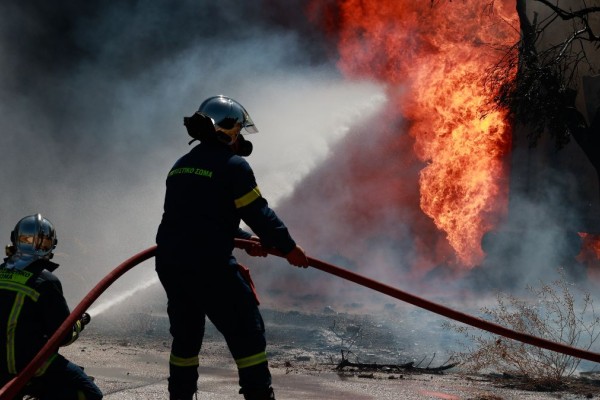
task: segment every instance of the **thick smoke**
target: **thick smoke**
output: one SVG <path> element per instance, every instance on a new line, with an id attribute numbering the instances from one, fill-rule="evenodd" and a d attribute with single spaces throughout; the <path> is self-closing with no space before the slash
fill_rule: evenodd
<path id="1" fill-rule="evenodd" d="M 250 159 L 262 191 L 309 254 L 426 297 L 432 294 L 457 298 L 458 275 L 448 241 L 419 207 L 419 174 L 425 165 L 413 152 L 414 139 L 406 133 L 409 123 L 383 106 L 387 98 L 382 88 L 370 82 L 347 82 L 329 57 L 337 52 L 304 15 L 305 1 L 264 0 L 260 2 L 152 1 L 89 2 L 75 5 L 63 0 L 46 3 L 30 1 L 0 5 L 3 15 L 10 15 L 0 28 L 0 48 L 6 56 L 0 61 L 1 147 L 3 151 L 0 225 L 6 241 L 18 217 L 39 211 L 55 223 L 59 237 L 56 261 L 63 266 L 56 272 L 65 280 L 65 292 L 73 304 L 122 260 L 152 245 L 162 210 L 165 174 L 176 159 L 190 148 L 181 117 L 192 114 L 204 98 L 221 93 L 234 97 L 246 106 L 261 132 L 249 138 L 256 148 Z M 253 266 L 259 291 L 265 293 L 266 305 L 322 306 L 326 303 L 360 309 L 366 301 L 382 304 L 390 299 L 314 270 L 294 270 L 281 258 L 249 259 L 241 253 L 240 260 Z M 534 225 L 518 237 L 519 251 L 515 252 L 510 241 L 494 241 L 487 249 L 493 257 L 483 265 L 485 274 L 476 274 L 468 283 L 482 289 L 500 281 L 512 286 L 534 280 L 554 265 L 555 237 L 562 234 L 558 226 Z M 154 278 L 152 261 L 129 273 L 110 290 L 125 294 Z M 513 196 L 514 208 L 526 221 L 548 221 L 539 203 Z M 549 189 L 546 209 L 561 210 L 566 200 Z M 394 84 L 386 94 L 401 97 L 403 86 Z M 569 214 L 569 222 L 581 217 Z M 569 183 L 569 176 L 556 178 Z M 271 295 L 279 301 L 267 303 Z M 522 270 L 532 274 L 526 280 Z"/>
<path id="2" fill-rule="evenodd" d="M 59 238 L 56 259 L 69 303 L 73 305 L 120 262 L 151 245 L 161 216 L 165 175 L 176 159 L 190 149 L 181 119 L 193 113 L 204 98 L 220 93 L 232 96 L 246 106 L 261 132 L 250 137 L 255 149 L 250 159 L 262 191 L 309 254 L 432 300 L 444 297 L 444 303 L 467 301 L 456 307 L 476 314 L 481 298 L 473 289 L 517 287 L 537 279 L 554 266 L 559 224 L 544 225 L 549 211 L 564 210 L 565 190 L 557 192 L 548 187 L 544 207 L 516 192 L 511 200 L 518 219 L 536 222 L 510 240 L 492 240 L 486 250 L 492 256 L 464 282 L 448 256 L 452 251 L 443 234 L 419 208 L 419 174 L 425 165 L 415 155 L 406 120 L 390 111 L 389 97 L 400 97 L 405 88 L 395 82 L 385 90 L 378 83 L 346 81 L 334 63 L 338 51 L 305 16 L 305 0 L 217 1 L 168 0 L 103 2 L 39 1 L 1 2 L 0 7 L 4 20 L 0 28 L 0 146 L 2 150 L 0 233 L 7 243 L 15 222 L 22 216 L 39 211 L 55 223 Z M 264 306 L 321 309 L 326 305 L 345 310 L 393 309 L 397 301 L 313 269 L 297 270 L 279 258 L 251 259 L 239 252 L 239 260 L 251 266 Z M 156 281 L 152 260 L 126 274 L 97 302 L 96 314 L 121 301 L 132 308 L 164 303 L 163 293 Z M 418 316 L 420 332 L 440 322 Z M 564 183 L 573 182 L 573 176 L 554 176 Z M 580 215 L 563 215 L 572 224 Z M 581 156 L 564 155 L 567 161 Z M 322 2 L 325 9 L 334 2 Z"/>
<path id="3" fill-rule="evenodd" d="M 355 126 L 326 163 L 315 169 L 295 187 L 295 192 L 281 204 L 280 210 L 303 243 L 310 243 L 312 254 L 401 288 L 428 296 L 448 293 L 456 298 L 458 289 L 489 295 L 498 290 L 519 294 L 529 285 L 537 286 L 559 277 L 558 267 L 566 268 L 567 278 L 586 284 L 588 270 L 575 259 L 581 247 L 580 232 L 596 232 L 600 205 L 594 170 L 574 141 L 559 151 L 543 139 L 535 150 L 527 147 L 527 132 L 519 131 L 513 135 L 513 152 L 506 160 L 510 165 L 505 176 L 493 176 L 498 181 L 504 180 L 510 193 L 508 201 L 502 196 L 496 197 L 496 210 L 484 210 L 490 214 L 506 207 L 507 215 L 480 241 L 486 257 L 476 266 L 458 266 L 445 236 L 420 209 L 419 174 L 427 165 L 414 155 L 414 138 L 407 134 L 412 122 L 402 120 L 391 104 L 376 118 Z M 426 65 L 427 57 L 412 59 L 410 52 L 396 52 L 400 38 L 409 37 L 408 43 L 427 41 L 430 30 L 406 32 L 411 20 L 399 22 L 408 12 L 394 15 L 376 12 L 376 2 L 372 2 L 373 9 L 365 5 L 362 13 L 352 9 L 343 9 L 349 14 L 356 12 L 358 22 L 347 30 L 356 33 L 356 46 L 349 44 L 354 36 L 336 32 L 347 40 L 340 40 L 341 63 L 349 76 L 375 76 L 387 82 L 390 103 L 411 101 L 402 84 L 402 63 L 429 71 L 443 70 L 444 64 Z M 283 273 L 270 287 L 295 298 L 294 307 L 327 293 L 330 300 L 338 305 L 359 302 L 345 282 L 316 279 L 310 273 L 299 276 Z M 481 44 L 478 33 L 462 28 L 459 38 Z M 431 109 L 425 111 L 425 125 L 450 110 Z M 419 7 L 408 1 L 388 4 L 388 11 L 402 8 L 401 3 L 408 9 Z M 446 4 L 447 10 L 457 11 L 461 6 L 472 12 L 473 5 Z M 570 26 L 555 35 L 564 38 Z M 450 126 L 459 122 L 447 117 L 446 124 Z M 505 9 L 514 12 L 514 2 L 504 1 L 511 6 Z M 338 22 L 331 24 L 336 29 L 348 21 Z M 451 33 L 441 39 L 456 39 Z M 455 168 L 476 168 L 473 164 Z M 455 187 L 448 185 L 446 189 L 451 192 Z M 449 79 L 448 70 L 441 75 Z M 449 15 L 441 13 L 445 22 Z"/>
<path id="4" fill-rule="evenodd" d="M 327 41 L 318 39 L 306 23 L 303 1 L 221 2 L 156 0 L 149 2 L 130 1 L 73 3 L 66 1 L 46 2 L 30 1 L 3 3 L 0 10 L 7 17 L 0 30 L 0 47 L 4 55 L 0 64 L 0 112 L 2 160 L 0 179 L 4 192 L 1 201 L 0 225 L 7 244 L 11 230 L 20 217 L 39 211 L 56 225 L 59 241 L 55 259 L 62 266 L 56 272 L 64 281 L 69 303 L 77 301 L 121 261 L 154 244 L 154 236 L 161 217 L 165 174 L 178 157 L 190 149 L 182 118 L 193 113 L 204 98 L 216 94 L 231 95 L 247 107 L 261 132 L 251 138 L 256 148 L 250 159 L 262 189 L 273 204 L 290 192 L 297 181 L 328 155 L 328 148 L 344 135 L 352 121 L 373 112 L 384 99 L 376 84 L 344 82 L 327 56 Z M 128 273 L 111 290 L 127 290 L 154 277 L 152 261 Z"/>

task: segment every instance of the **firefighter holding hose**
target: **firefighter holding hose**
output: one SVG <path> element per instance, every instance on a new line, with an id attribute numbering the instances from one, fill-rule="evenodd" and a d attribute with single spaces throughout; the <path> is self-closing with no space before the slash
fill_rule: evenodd
<path id="1" fill-rule="evenodd" d="M 191 137 L 201 142 L 175 163 L 167 176 L 164 212 L 157 234 L 156 271 L 167 295 L 170 332 L 173 338 L 169 363 L 170 373 L 168 385 L 171 400 L 191 400 L 197 388 L 199 357 L 205 326 L 205 317 L 209 318 L 224 337 L 238 368 L 240 392 L 248 400 L 262 400 L 275 399 L 266 354 L 265 328 L 249 276 L 232 255 L 235 238 L 250 238 L 251 234 L 240 229 L 240 222 L 244 220 L 263 245 L 247 251 L 252 255 L 267 256 L 261 247 L 274 248 L 283 253 L 290 264 L 300 267 L 308 267 L 308 259 L 302 248 L 296 245 L 287 228 L 270 207 L 258 188 L 252 169 L 244 157 L 251 153 L 253 145 L 240 134 L 242 129 L 251 133 L 258 131 L 245 108 L 235 100 L 225 96 L 214 96 L 205 100 L 193 116 L 184 118 L 184 123 Z"/>
<path id="2" fill-rule="evenodd" d="M 53 224 L 39 214 L 22 217 L 11 233 L 11 245 L 6 247 L 7 257 L 0 266 L 0 387 L 4 385 L 29 364 L 48 340 L 71 313 L 63 295 L 61 282 L 52 272 L 59 266 L 51 260 L 57 241 L 56 234 Z M 101 400 L 103 396 L 93 380 L 80 368 L 55 351 L 37 371 L 20 395 L 29 395 L 42 400 L 47 399 L 76 400 L 84 399 L 91 400 Z M 69 345 L 75 341 L 86 324 L 90 322 L 90 317 L 86 312 L 77 322 L 63 340 L 61 346 Z"/>

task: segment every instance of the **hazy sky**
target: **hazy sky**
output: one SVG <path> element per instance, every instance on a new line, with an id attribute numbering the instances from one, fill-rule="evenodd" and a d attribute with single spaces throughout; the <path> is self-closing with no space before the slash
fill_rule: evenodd
<path id="1" fill-rule="evenodd" d="M 236 1 L 167 1 L 74 2 L 63 0 L 48 2 L 26 1 L 2 2 L 0 11 L 5 17 L 0 29 L 0 148 L 3 152 L 0 179 L 4 193 L 0 198 L 0 228 L 6 244 L 14 224 L 24 215 L 40 212 L 56 225 L 59 241 L 55 260 L 62 265 L 56 272 L 66 283 L 67 296 L 76 300 L 123 260 L 154 244 L 154 236 L 161 217 L 165 175 L 176 159 L 190 149 L 182 117 L 193 113 L 204 98 L 221 93 L 238 99 L 249 111 L 261 132 L 251 137 L 256 149 L 250 160 L 262 190 L 273 204 L 292 191 L 294 184 L 329 154 L 331 144 L 343 136 L 353 122 L 376 110 L 385 100 L 381 88 L 370 82 L 345 82 L 335 68 L 335 57 L 327 56 L 329 43 L 317 36 L 304 17 L 301 1 L 240 2 Z M 153 263 L 127 274 L 137 281 L 145 279 Z"/>
<path id="2" fill-rule="evenodd" d="M 382 216 L 380 224 L 370 224 L 368 237 L 358 229 L 361 221 L 334 221 L 328 210 L 336 211 L 349 204 L 367 205 L 376 197 L 402 196 L 419 192 L 415 185 L 392 193 L 381 173 L 379 179 L 337 179 L 337 170 L 351 176 L 353 157 L 333 157 L 349 152 L 373 171 L 379 171 L 375 142 L 385 149 L 389 135 L 403 134 L 401 116 L 395 122 L 399 126 L 381 126 L 369 119 L 386 106 L 385 87 L 374 82 L 345 80 L 336 67 L 336 47 L 304 17 L 304 0 L 214 1 L 171 0 L 96 2 L 14 0 L 0 3 L 0 12 L 5 18 L 0 27 L 0 136 L 1 161 L 0 234 L 8 244 L 10 232 L 20 217 L 40 211 L 55 224 L 59 241 L 55 260 L 62 265 L 56 272 L 64 280 L 67 297 L 73 305 L 113 268 L 134 254 L 153 245 L 162 210 L 165 177 L 173 162 L 190 149 L 182 117 L 191 115 L 205 98 L 220 93 L 237 99 L 247 108 L 261 133 L 247 137 L 254 143 L 254 152 L 249 159 L 263 193 L 275 209 L 281 203 L 293 229 L 303 223 L 302 231 L 318 241 L 317 233 L 347 246 L 330 250 L 343 263 L 351 251 L 369 262 L 361 263 L 362 273 L 383 279 L 394 268 L 393 284 L 409 284 L 401 264 L 410 264 L 418 248 L 436 252 L 433 242 L 414 243 L 412 219 L 425 219 L 414 210 L 371 208 Z M 320 272 L 284 270 L 264 266 L 275 278 L 260 281 L 262 289 L 292 288 L 299 297 L 306 285 L 330 285 Z M 110 290 L 123 292 L 142 285 L 155 276 L 152 260 L 129 273 Z M 396 162 L 411 151 L 409 143 L 403 148 L 386 149 L 386 173 L 406 173 L 406 166 Z M 296 203 L 284 201 L 312 170 L 330 179 L 314 179 L 303 184 L 304 192 L 295 194 Z M 321 182 L 337 182 L 336 199 L 324 199 Z M 368 252 L 343 238 L 363 237 L 370 247 Z M 343 187 L 347 182 L 361 182 L 361 189 Z M 330 291 L 330 296 L 347 296 L 349 292 Z"/>

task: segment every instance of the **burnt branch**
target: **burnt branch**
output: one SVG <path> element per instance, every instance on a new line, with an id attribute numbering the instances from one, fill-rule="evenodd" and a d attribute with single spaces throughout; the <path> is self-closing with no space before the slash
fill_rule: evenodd
<path id="1" fill-rule="evenodd" d="M 427 366 L 425 367 L 420 367 L 414 365 L 414 362 L 410 362 L 402 364 L 389 364 L 367 363 L 352 362 L 347 359 L 342 359 L 336 367 L 336 370 L 340 371 L 346 368 L 355 368 L 361 371 L 383 371 L 387 372 L 394 371 L 410 371 L 428 373 L 441 373 L 458 365 L 457 363 L 452 363 L 448 364 L 447 362 L 440 366 L 434 367 Z"/>
<path id="2" fill-rule="evenodd" d="M 596 12 L 600 12 L 600 7 L 596 6 L 582 8 L 582 9 L 574 11 L 567 11 L 561 8 L 547 0 L 535 0 L 538 2 L 543 4 L 552 10 L 559 17 L 564 20 L 579 19 L 586 19 L 591 14 Z"/>
<path id="3" fill-rule="evenodd" d="M 486 85 L 493 93 L 494 107 L 507 110 L 516 121 L 528 127 L 530 147 L 534 147 L 543 133 L 547 132 L 553 137 L 557 148 L 563 148 L 575 135 L 575 131 L 580 129 L 581 119 L 572 117 L 580 78 L 584 74 L 594 74 L 598 72 L 598 68 L 588 56 L 584 42 L 597 42 L 600 46 L 600 38 L 592 29 L 587 20 L 593 15 L 600 12 L 600 7 L 586 7 L 575 11 L 565 10 L 547 0 L 535 0 L 550 9 L 550 15 L 542 20 L 535 12 L 530 20 L 527 13 L 528 0 L 516 0 L 516 10 L 520 21 L 521 37 L 517 45 L 507 52 L 500 62 L 490 69 L 486 78 Z M 545 31 L 563 32 L 563 38 L 554 43 L 543 42 Z M 561 21 L 574 21 L 570 29 L 566 24 L 557 25 Z"/>

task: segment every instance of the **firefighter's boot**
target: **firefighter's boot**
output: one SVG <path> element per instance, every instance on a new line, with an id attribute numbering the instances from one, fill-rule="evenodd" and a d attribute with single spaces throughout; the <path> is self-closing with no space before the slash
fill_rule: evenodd
<path id="1" fill-rule="evenodd" d="M 245 400 L 275 400 L 274 390 L 270 387 L 269 388 L 257 389 L 246 389 L 240 390 L 240 393 L 243 394 Z"/>
<path id="2" fill-rule="evenodd" d="M 180 395 L 174 394 L 170 394 L 170 400 L 194 400 L 194 398 L 197 399 L 197 394 L 195 393 L 191 394 L 188 394 L 184 395 L 178 394 Z"/>

